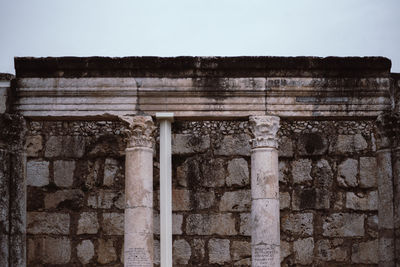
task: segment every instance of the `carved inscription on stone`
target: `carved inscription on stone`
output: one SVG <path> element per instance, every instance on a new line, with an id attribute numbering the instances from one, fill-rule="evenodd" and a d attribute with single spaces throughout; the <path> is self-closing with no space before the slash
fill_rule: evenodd
<path id="1" fill-rule="evenodd" d="M 152 264 L 150 258 L 148 254 L 144 248 L 131 248 L 126 251 L 125 252 L 125 267 L 145 267 L 152 266 Z"/>
<path id="2" fill-rule="evenodd" d="M 254 266 L 260 266 L 258 267 L 265 266 L 272 266 L 273 263 L 276 262 L 276 258 L 280 256 L 277 250 L 277 247 L 273 245 L 266 245 L 264 246 L 258 246 L 253 249 L 253 262 Z"/>

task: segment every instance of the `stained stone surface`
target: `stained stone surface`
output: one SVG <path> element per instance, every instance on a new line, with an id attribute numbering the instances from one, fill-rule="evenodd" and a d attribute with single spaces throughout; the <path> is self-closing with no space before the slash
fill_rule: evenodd
<path id="1" fill-rule="evenodd" d="M 280 255 L 281 266 L 307 265 L 324 266 L 342 266 L 375 264 L 367 252 L 372 248 L 393 246 L 393 238 L 378 242 L 381 219 L 376 208 L 378 180 L 376 170 L 378 166 L 373 149 L 372 121 L 287 121 L 281 118 L 281 127 L 278 134 L 280 144 L 278 168 L 274 171 L 279 179 L 279 203 L 274 212 L 280 214 L 280 222 L 276 229 L 280 229 Z M 55 252 L 48 247 L 42 247 L 49 251 L 44 254 L 39 250 L 43 238 L 57 239 L 58 246 L 65 246 L 65 251 L 70 251 L 69 258 L 62 253 L 60 261 L 65 266 L 85 264 L 123 266 L 124 249 L 123 244 L 125 193 L 125 162 L 123 134 L 127 125 L 114 121 L 43 122 L 35 121 L 28 124 L 29 136 L 42 136 L 42 148 L 28 157 L 28 162 L 39 162 L 48 173 L 44 182 L 27 186 L 27 254 L 29 265 L 36 266 L 56 263 L 46 263 L 43 256 Z M 251 207 L 249 193 L 252 189 L 250 179 L 252 174 L 248 126 L 248 121 L 196 121 L 192 122 L 176 121 L 173 125 L 173 131 L 185 145 L 185 151 L 177 152 L 172 156 L 174 266 L 250 266 L 252 261 L 251 244 Z M 153 182 L 147 185 L 153 187 L 152 202 L 154 208 L 145 216 L 132 214 L 131 218 L 153 218 L 155 267 L 160 264 L 159 221 L 159 165 L 157 151 L 151 157 L 153 161 Z M 75 162 L 72 184 L 63 185 L 55 183 L 55 165 L 56 161 Z M 79 153 L 56 151 L 63 141 L 68 141 L 70 145 L 82 144 Z M 260 258 L 272 252 L 274 248 L 260 247 L 257 251 Z M 385 217 L 382 222 L 389 226 L 390 218 Z M 271 238 L 261 232 L 259 238 Z M 265 166 L 269 162 L 259 161 L 260 166 Z M 312 138 L 318 136 L 322 139 L 315 142 Z M 384 259 L 390 259 L 391 255 L 387 254 Z"/>

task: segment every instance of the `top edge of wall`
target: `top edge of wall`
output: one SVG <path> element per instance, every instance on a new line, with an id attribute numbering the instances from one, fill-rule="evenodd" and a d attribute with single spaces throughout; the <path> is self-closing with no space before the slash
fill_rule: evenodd
<path id="1" fill-rule="evenodd" d="M 70 78 L 91 77 L 167 77 L 171 78 L 178 77 L 206 78 L 231 77 L 390 77 L 391 61 L 384 57 L 285 57 L 272 57 L 268 56 L 252 57 L 243 56 L 239 57 L 195 57 L 183 56 L 181 57 L 45 57 L 41 58 L 27 57 L 18 57 L 14 59 L 17 78 L 35 77 L 39 78 L 56 77 Z"/>

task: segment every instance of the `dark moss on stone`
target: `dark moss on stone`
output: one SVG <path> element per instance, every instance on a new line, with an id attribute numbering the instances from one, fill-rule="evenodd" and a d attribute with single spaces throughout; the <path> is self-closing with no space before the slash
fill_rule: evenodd
<path id="1" fill-rule="evenodd" d="M 16 78 L 31 77 L 266 77 L 270 76 L 295 77 L 390 77 L 391 62 L 388 58 L 380 57 L 271 57 L 264 56 L 260 57 L 244 57 L 124 57 L 120 58 L 104 57 L 48 57 L 44 58 L 22 57 L 15 58 Z"/>

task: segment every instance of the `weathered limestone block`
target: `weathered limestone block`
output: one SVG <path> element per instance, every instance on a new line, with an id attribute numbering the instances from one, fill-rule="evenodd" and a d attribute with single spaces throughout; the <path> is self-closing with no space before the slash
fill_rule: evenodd
<path id="1" fill-rule="evenodd" d="M 45 161 L 37 160 L 29 160 L 27 163 L 27 175 L 26 173 L 27 179 L 27 185 L 30 186 L 34 186 L 38 187 L 45 186 L 49 184 L 49 162 Z"/>
<path id="2" fill-rule="evenodd" d="M 27 233 L 32 234 L 51 234 L 68 235 L 69 233 L 70 222 L 70 218 L 69 214 L 60 213 L 38 212 L 27 212 Z"/>
<path id="3" fill-rule="evenodd" d="M 238 261 L 233 264 L 235 266 L 250 266 L 251 264 L 251 258 L 245 258 L 247 259 L 243 259 Z"/>
<path id="4" fill-rule="evenodd" d="M 99 190 L 98 192 L 89 194 L 87 201 L 87 205 L 92 208 L 106 209 L 110 209 L 114 207 L 118 208 L 119 209 L 123 209 L 125 205 L 124 204 L 125 198 L 123 193 L 118 191 L 108 190 Z"/>
<path id="5" fill-rule="evenodd" d="M 210 137 L 207 135 L 199 137 L 195 136 L 191 134 L 173 134 L 172 137 L 172 154 L 183 155 L 188 154 L 201 153 L 205 152 L 210 149 Z"/>
<path id="6" fill-rule="evenodd" d="M 219 239 L 213 238 L 209 240 L 208 246 L 209 256 L 209 260 L 210 264 L 223 264 L 230 261 L 231 260 L 230 253 L 230 240 L 226 239 Z"/>
<path id="7" fill-rule="evenodd" d="M 225 192 L 221 199 L 219 206 L 219 210 L 222 211 L 249 211 L 251 206 L 251 191 L 249 190 L 236 190 L 238 191 L 226 192 Z"/>
<path id="8" fill-rule="evenodd" d="M 353 244 L 352 249 L 352 255 L 351 259 L 353 263 L 375 264 L 377 264 L 379 260 L 378 249 L 378 240 L 373 240 L 375 241 L 370 241 L 358 243 Z"/>
<path id="9" fill-rule="evenodd" d="M 211 235 L 215 234 L 222 235 L 234 235 L 237 233 L 235 229 L 235 217 L 231 214 L 191 214 L 187 216 L 186 223 L 186 233 L 189 235 Z"/>
<path id="10" fill-rule="evenodd" d="M 47 193 L 45 196 L 44 201 L 44 205 L 46 209 L 51 209 L 64 207 L 68 207 L 72 209 L 77 209 L 83 206 L 84 196 L 84 194 L 82 190 L 78 189 L 72 189 L 68 190 L 60 190 L 53 193 Z"/>
<path id="11" fill-rule="evenodd" d="M 312 163 L 310 159 L 300 159 L 292 162 L 292 175 L 294 184 L 302 184 L 307 182 L 308 181 L 312 181 L 313 179 L 311 176 Z"/>
<path id="12" fill-rule="evenodd" d="M 339 135 L 335 143 L 330 147 L 330 152 L 333 153 L 337 154 L 356 153 L 365 150 L 368 146 L 368 145 L 364 137 L 360 134 L 356 134 L 354 135 Z"/>
<path id="13" fill-rule="evenodd" d="M 360 157 L 360 187 L 363 188 L 372 188 L 377 186 L 377 165 L 376 158 L 374 157 Z"/>
<path id="14" fill-rule="evenodd" d="M 249 213 L 241 213 L 240 216 L 240 234 L 246 236 L 251 236 L 251 214 Z"/>
<path id="15" fill-rule="evenodd" d="M 173 263 L 174 265 L 183 264 L 188 264 L 189 261 L 191 257 L 192 251 L 191 253 L 191 248 L 189 244 L 186 240 L 182 239 L 178 239 L 180 240 L 175 240 L 173 243 Z"/>
<path id="16" fill-rule="evenodd" d="M 94 234 L 98 233 L 99 225 L 96 212 L 82 212 L 78 221 L 77 233 L 78 235 L 83 234 Z"/>
<path id="17" fill-rule="evenodd" d="M 224 137 L 217 145 L 218 145 L 214 152 L 215 155 L 224 156 L 250 156 L 250 143 L 249 145 L 250 136 L 246 134 L 239 134 L 233 136 L 229 135 Z"/>
<path id="18" fill-rule="evenodd" d="M 297 140 L 297 147 L 299 155 L 308 156 L 321 155 L 325 154 L 328 149 L 328 142 L 327 138 L 317 133 L 303 133 L 305 134 L 301 134 Z"/>
<path id="19" fill-rule="evenodd" d="M 26 152 L 28 157 L 36 157 L 40 154 L 39 153 L 43 148 L 43 140 L 42 136 L 38 135 L 34 135 L 36 136 L 27 136 L 26 139 L 25 148 L 26 146 Z"/>
<path id="20" fill-rule="evenodd" d="M 332 237 L 355 237 L 360 236 L 358 237 L 364 236 L 364 221 L 365 215 L 361 214 L 345 213 L 335 213 L 329 216 L 323 217 L 323 236 Z"/>
<path id="21" fill-rule="evenodd" d="M 289 192 L 280 192 L 279 196 L 280 210 L 289 209 L 290 209 L 291 203 L 291 198 Z"/>
<path id="22" fill-rule="evenodd" d="M 220 158 L 215 159 L 211 158 L 205 162 L 204 161 L 200 167 L 201 171 L 201 177 L 199 181 L 201 182 L 204 187 L 221 187 L 225 185 L 225 174 L 226 176 L 224 164 L 226 162 L 222 159 L 218 159 Z"/>
<path id="23" fill-rule="evenodd" d="M 75 167 L 75 161 L 70 161 L 58 160 L 54 162 L 54 181 L 57 186 L 62 187 L 71 187 L 73 184 L 73 179 Z"/>
<path id="24" fill-rule="evenodd" d="M 367 232 L 370 236 L 374 237 L 378 237 L 378 228 L 379 222 L 378 217 L 377 215 L 373 215 L 368 217 L 366 222 L 367 224 Z"/>
<path id="25" fill-rule="evenodd" d="M 232 251 L 232 260 L 236 260 L 235 261 L 251 256 L 251 243 L 247 241 L 232 241 L 231 249 Z"/>
<path id="26" fill-rule="evenodd" d="M 86 142 L 85 137 L 81 136 L 50 136 L 46 143 L 45 148 L 45 158 L 59 157 L 61 156 L 69 158 L 81 158 L 84 154 L 86 146 Z"/>
<path id="27" fill-rule="evenodd" d="M 104 172 L 103 185 L 108 186 L 112 186 L 116 180 L 119 169 L 119 165 L 117 160 L 110 158 L 105 159 Z"/>
<path id="28" fill-rule="evenodd" d="M 291 174 L 290 170 L 290 166 L 291 164 L 287 161 L 283 160 L 279 160 L 279 166 L 278 164 L 279 172 L 279 182 L 285 184 L 289 182 L 289 177 Z"/>
<path id="29" fill-rule="evenodd" d="M 91 240 L 84 240 L 78 244 L 76 248 L 77 250 L 77 254 L 79 261 L 83 264 L 87 264 L 91 261 L 94 256 L 95 252 L 94 251 L 94 246 Z"/>
<path id="30" fill-rule="evenodd" d="M 201 239 L 193 239 L 192 242 L 192 259 L 194 263 L 196 263 L 200 262 L 204 259 L 205 255 L 205 240 Z"/>
<path id="31" fill-rule="evenodd" d="M 317 250 L 317 258 L 320 260 L 327 262 L 332 261 L 343 262 L 347 260 L 349 256 L 348 248 L 347 247 L 343 245 L 343 239 L 337 239 L 331 240 L 321 239 L 323 240 L 318 240 L 316 244 Z"/>
<path id="32" fill-rule="evenodd" d="M 285 232 L 289 235 L 298 235 L 306 237 L 308 236 L 312 236 L 313 234 L 313 213 L 299 213 L 297 214 L 292 214 L 286 215 L 282 217 L 282 224 L 281 222 L 282 230 Z"/>
<path id="33" fill-rule="evenodd" d="M 346 195 L 346 208 L 352 209 L 355 210 L 377 210 L 378 208 L 378 195 L 377 191 L 372 191 L 365 194 L 361 193 L 347 192 Z"/>
<path id="34" fill-rule="evenodd" d="M 291 138 L 284 136 L 283 136 L 278 140 L 279 146 L 278 144 L 279 157 L 293 157 L 294 151 L 293 145 L 293 141 Z"/>
<path id="35" fill-rule="evenodd" d="M 124 233 L 124 214 L 122 213 L 103 213 L 103 217 L 102 228 L 105 234 L 108 235 L 123 235 Z"/>
<path id="36" fill-rule="evenodd" d="M 66 264 L 70 261 L 71 253 L 71 244 L 69 239 L 65 237 L 59 238 L 46 237 L 41 239 L 41 243 L 43 251 L 42 252 L 41 259 L 43 263 L 54 264 Z"/>
<path id="37" fill-rule="evenodd" d="M 113 262 L 117 260 L 117 257 L 116 250 L 113 244 L 113 240 L 111 239 L 106 240 L 102 239 L 98 239 L 97 258 L 97 262 L 101 264 L 107 264 Z"/>
<path id="38" fill-rule="evenodd" d="M 282 241 L 281 242 L 280 247 L 281 251 L 280 249 L 281 260 L 280 261 L 282 262 L 289 256 L 293 253 L 291 244 L 290 242 Z"/>
<path id="39" fill-rule="evenodd" d="M 293 246 L 294 256 L 295 262 L 299 264 L 308 265 L 312 264 L 313 261 L 314 239 L 311 237 L 304 239 L 299 239 L 293 242 Z"/>
<path id="40" fill-rule="evenodd" d="M 338 170 L 337 181 L 340 186 L 345 187 L 355 187 L 358 185 L 357 176 L 358 163 L 357 160 L 349 158 L 344 161 L 338 166 Z"/>
<path id="41" fill-rule="evenodd" d="M 188 211 L 192 209 L 191 204 L 191 193 L 193 193 L 189 190 L 183 189 L 173 189 L 172 192 L 172 210 L 175 211 Z"/>
<path id="42" fill-rule="evenodd" d="M 228 164 L 228 175 L 226 179 L 226 182 L 227 186 L 237 185 L 240 186 L 248 185 L 250 181 L 249 180 L 249 171 L 248 164 L 246 160 L 242 158 L 232 159 Z"/>

